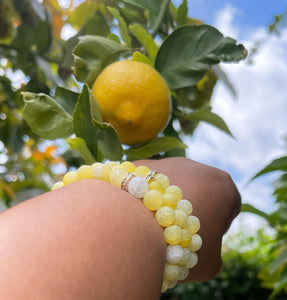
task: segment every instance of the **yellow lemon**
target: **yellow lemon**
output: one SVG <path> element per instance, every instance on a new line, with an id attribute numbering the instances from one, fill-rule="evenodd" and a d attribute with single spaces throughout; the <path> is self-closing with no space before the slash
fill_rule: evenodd
<path id="1" fill-rule="evenodd" d="M 128 145 L 145 143 L 155 137 L 159 132 L 163 130 L 168 123 L 171 111 L 171 99 L 168 86 L 165 81 L 157 71 L 152 67 L 144 63 L 135 61 L 124 60 L 119 61 L 107 66 L 97 78 L 93 86 L 92 91 L 99 105 L 102 115 L 104 121 L 112 124 L 118 133 L 121 142 Z"/>

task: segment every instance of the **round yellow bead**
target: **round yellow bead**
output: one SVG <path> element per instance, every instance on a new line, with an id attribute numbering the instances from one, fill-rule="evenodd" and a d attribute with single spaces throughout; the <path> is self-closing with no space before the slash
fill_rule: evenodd
<path id="1" fill-rule="evenodd" d="M 70 171 L 68 172 L 64 175 L 63 180 L 64 185 L 67 185 L 77 181 L 78 180 L 77 176 L 77 172 L 75 171 Z"/>
<path id="2" fill-rule="evenodd" d="M 111 171 L 114 167 L 119 166 L 119 163 L 114 161 L 110 161 L 105 164 Z"/>
<path id="3" fill-rule="evenodd" d="M 137 176 L 145 177 L 146 176 L 149 174 L 150 170 L 148 167 L 144 166 L 139 166 L 135 168 L 134 171 L 134 172 L 136 175 Z"/>
<path id="4" fill-rule="evenodd" d="M 176 206 L 178 201 L 175 195 L 174 195 L 170 193 L 164 193 L 162 197 L 163 203 L 162 201 L 162 206 L 167 206 L 173 208 L 171 209 L 176 209 Z"/>
<path id="5" fill-rule="evenodd" d="M 154 190 L 150 190 L 144 195 L 143 202 L 144 204 L 149 210 L 154 211 L 160 208 L 162 203 L 162 194 L 159 192 Z"/>
<path id="6" fill-rule="evenodd" d="M 175 217 L 174 220 L 174 224 L 177 225 L 182 228 L 184 227 L 187 219 L 187 216 L 185 212 L 179 209 L 175 209 L 174 212 Z"/>
<path id="7" fill-rule="evenodd" d="M 169 244 L 173 245 L 180 244 L 180 243 L 182 239 L 182 230 L 179 226 L 175 225 L 172 225 L 164 229 L 163 233 L 164 235 L 165 241 Z"/>
<path id="8" fill-rule="evenodd" d="M 191 254 L 190 250 L 187 248 L 183 248 L 184 252 L 182 260 L 179 263 L 179 265 L 181 265 L 185 267 L 187 267 L 185 266 L 189 263 Z"/>
<path id="9" fill-rule="evenodd" d="M 110 168 L 105 165 L 101 163 L 96 163 L 92 165 L 93 171 L 93 176 L 96 180 L 97 179 L 104 181 L 109 181 L 109 178 Z"/>
<path id="10" fill-rule="evenodd" d="M 193 210 L 192 204 L 187 200 L 184 199 L 180 200 L 177 204 L 177 209 L 180 209 L 185 212 L 188 217 L 192 212 Z"/>
<path id="11" fill-rule="evenodd" d="M 85 179 L 91 179 L 95 178 L 93 176 L 93 170 L 92 166 L 86 165 L 82 165 L 77 171 L 78 180 Z"/>
<path id="12" fill-rule="evenodd" d="M 180 269 L 178 265 L 175 265 L 167 263 L 165 264 L 164 273 L 164 280 L 168 280 L 171 281 L 176 280 L 179 274 L 180 270 Z"/>
<path id="13" fill-rule="evenodd" d="M 52 190 L 55 190 L 63 187 L 64 185 L 65 184 L 61 181 L 60 181 L 58 182 L 57 182 L 53 185 Z"/>
<path id="14" fill-rule="evenodd" d="M 192 236 L 192 240 L 189 246 L 189 250 L 192 252 L 196 252 L 197 251 L 201 248 L 202 244 L 202 240 L 200 236 L 201 235 L 195 234 Z"/>
<path id="15" fill-rule="evenodd" d="M 190 244 L 192 240 L 192 234 L 190 233 L 191 232 L 185 229 L 183 229 L 182 232 L 182 239 L 180 245 L 183 247 L 188 247 Z"/>
<path id="16" fill-rule="evenodd" d="M 188 277 L 189 273 L 189 269 L 183 266 L 179 266 L 179 271 L 178 280 L 184 280 Z"/>
<path id="17" fill-rule="evenodd" d="M 182 193 L 181 189 L 177 186 L 173 185 L 171 185 L 167 187 L 165 191 L 165 193 L 170 193 L 174 195 L 176 197 L 177 201 L 181 200 L 182 198 Z"/>
<path id="18" fill-rule="evenodd" d="M 160 192 L 162 194 L 166 193 L 165 192 L 165 189 L 162 184 L 154 180 L 153 180 L 149 182 L 149 190 L 156 190 Z"/>
<path id="19" fill-rule="evenodd" d="M 190 253 L 189 258 L 187 262 L 187 263 L 184 264 L 184 267 L 186 267 L 190 269 L 191 268 L 195 267 L 198 262 L 198 257 L 196 253 Z"/>
<path id="20" fill-rule="evenodd" d="M 155 217 L 160 226 L 164 227 L 168 227 L 169 226 L 173 223 L 174 219 L 174 210 L 169 207 L 160 207 L 156 212 Z"/>
<path id="21" fill-rule="evenodd" d="M 188 230 L 193 234 L 195 234 L 200 228 L 200 224 L 199 219 L 195 216 L 188 216 L 185 224 L 184 228 Z"/>
<path id="22" fill-rule="evenodd" d="M 115 168 L 110 172 L 109 179 L 110 183 L 120 188 L 124 177 L 126 176 L 128 172 L 124 169 L 119 168 Z"/>
<path id="23" fill-rule="evenodd" d="M 125 169 L 128 173 L 132 173 L 135 169 L 136 167 L 132 162 L 126 161 L 120 164 L 121 169 L 122 168 Z"/>
<path id="24" fill-rule="evenodd" d="M 171 281 L 169 280 L 164 279 L 162 283 L 161 293 L 164 293 L 169 287 L 169 285 Z"/>
<path id="25" fill-rule="evenodd" d="M 170 182 L 168 177 L 164 174 L 162 174 L 158 173 L 160 174 L 156 174 L 154 178 L 155 180 L 156 181 L 160 183 L 161 183 L 165 190 L 168 186 L 169 186 Z"/>

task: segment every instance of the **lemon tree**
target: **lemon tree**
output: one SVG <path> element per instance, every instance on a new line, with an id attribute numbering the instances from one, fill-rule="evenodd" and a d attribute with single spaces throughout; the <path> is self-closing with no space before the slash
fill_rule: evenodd
<path id="1" fill-rule="evenodd" d="M 219 62 L 238 62 L 246 57 L 247 52 L 243 45 L 228 37 L 224 37 L 217 29 L 188 16 L 188 2 L 185 0 L 177 7 L 169 0 L 160 1 L 124 0 L 122 1 L 107 1 L 100 4 L 96 1 L 85 1 L 70 14 L 67 21 L 78 25 L 82 24 L 77 16 L 84 13 L 88 17 L 97 15 L 98 25 L 103 27 L 103 32 L 95 30 L 93 34 L 78 34 L 68 42 L 74 45 L 73 51 L 72 70 L 77 81 L 83 83 L 81 91 L 76 92 L 60 87 L 56 88 L 53 97 L 47 94 L 23 93 L 24 104 L 23 114 L 26 121 L 39 136 L 50 139 L 65 138 L 72 148 L 79 152 L 85 162 L 101 161 L 107 159 L 117 160 L 175 156 L 184 156 L 186 147 L 181 140 L 181 133 L 192 135 L 198 124 L 203 121 L 215 126 L 226 133 L 232 136 L 231 132 L 221 117 L 213 113 L 210 101 L 213 89 L 218 79 L 223 79 L 229 88 L 233 89 L 219 66 Z M 70 61 L 68 55 L 65 61 Z"/>

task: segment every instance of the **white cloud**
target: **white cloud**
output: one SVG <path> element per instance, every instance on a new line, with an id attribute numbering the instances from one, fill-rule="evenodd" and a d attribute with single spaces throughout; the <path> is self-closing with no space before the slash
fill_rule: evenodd
<path id="1" fill-rule="evenodd" d="M 249 183 L 251 177 L 273 159 L 281 155 L 286 155 L 284 139 L 287 134 L 286 118 L 287 106 L 287 90 L 286 86 L 287 78 L 287 30 L 284 30 L 280 38 L 274 37 L 267 39 L 265 44 L 260 49 L 259 54 L 255 57 L 254 64 L 250 66 L 243 62 L 236 64 L 223 66 L 238 93 L 238 100 L 234 101 L 229 93 L 220 82 L 217 87 L 213 96 L 213 111 L 222 116 L 235 136 L 237 140 L 232 139 L 218 130 L 204 124 L 200 125 L 189 145 L 188 156 L 193 159 L 224 169 L 231 174 L 241 193 L 244 202 L 248 202 L 265 211 L 269 212 L 274 209 L 274 201 L 272 197 L 272 182 L 277 174 L 271 174 L 257 179 L 253 182 Z M 225 6 L 223 10 L 218 13 L 215 24 L 222 32 L 236 38 L 238 28 L 234 27 L 232 22 L 236 9 L 230 6 Z M 266 38 L 265 29 L 258 28 L 241 34 L 245 35 L 245 40 L 240 41 L 246 46 L 253 45 L 255 40 Z M 259 226 L 257 219 L 248 217 L 247 219 L 252 221 L 255 227 Z M 246 224 L 246 219 L 243 215 L 242 219 Z M 235 226 L 239 226 L 237 221 Z"/>

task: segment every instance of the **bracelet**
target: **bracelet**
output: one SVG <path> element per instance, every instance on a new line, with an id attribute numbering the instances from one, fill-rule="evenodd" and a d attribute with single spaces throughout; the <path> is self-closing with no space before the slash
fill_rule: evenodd
<path id="1" fill-rule="evenodd" d="M 163 229 L 164 238 L 167 244 L 166 259 L 161 292 L 165 292 L 167 289 L 172 288 L 176 285 L 178 280 L 185 280 L 189 274 L 189 269 L 194 267 L 198 261 L 198 257 L 195 252 L 201 248 L 202 242 L 201 236 L 197 234 L 200 227 L 200 223 L 198 218 L 192 214 L 193 209 L 192 205 L 188 200 L 182 199 L 182 192 L 180 188 L 174 185 L 170 185 L 169 179 L 166 175 L 158 173 L 145 166 L 136 166 L 131 162 L 126 161 L 122 163 L 111 161 L 105 164 L 101 163 L 95 163 L 92 165 L 84 165 L 80 167 L 75 171 L 70 171 L 64 175 L 63 180 L 54 184 L 51 190 L 55 190 L 82 179 L 95 179 L 108 182 L 128 192 L 138 198 L 142 199 L 144 204 L 149 210 L 154 212 L 156 220 Z"/>

